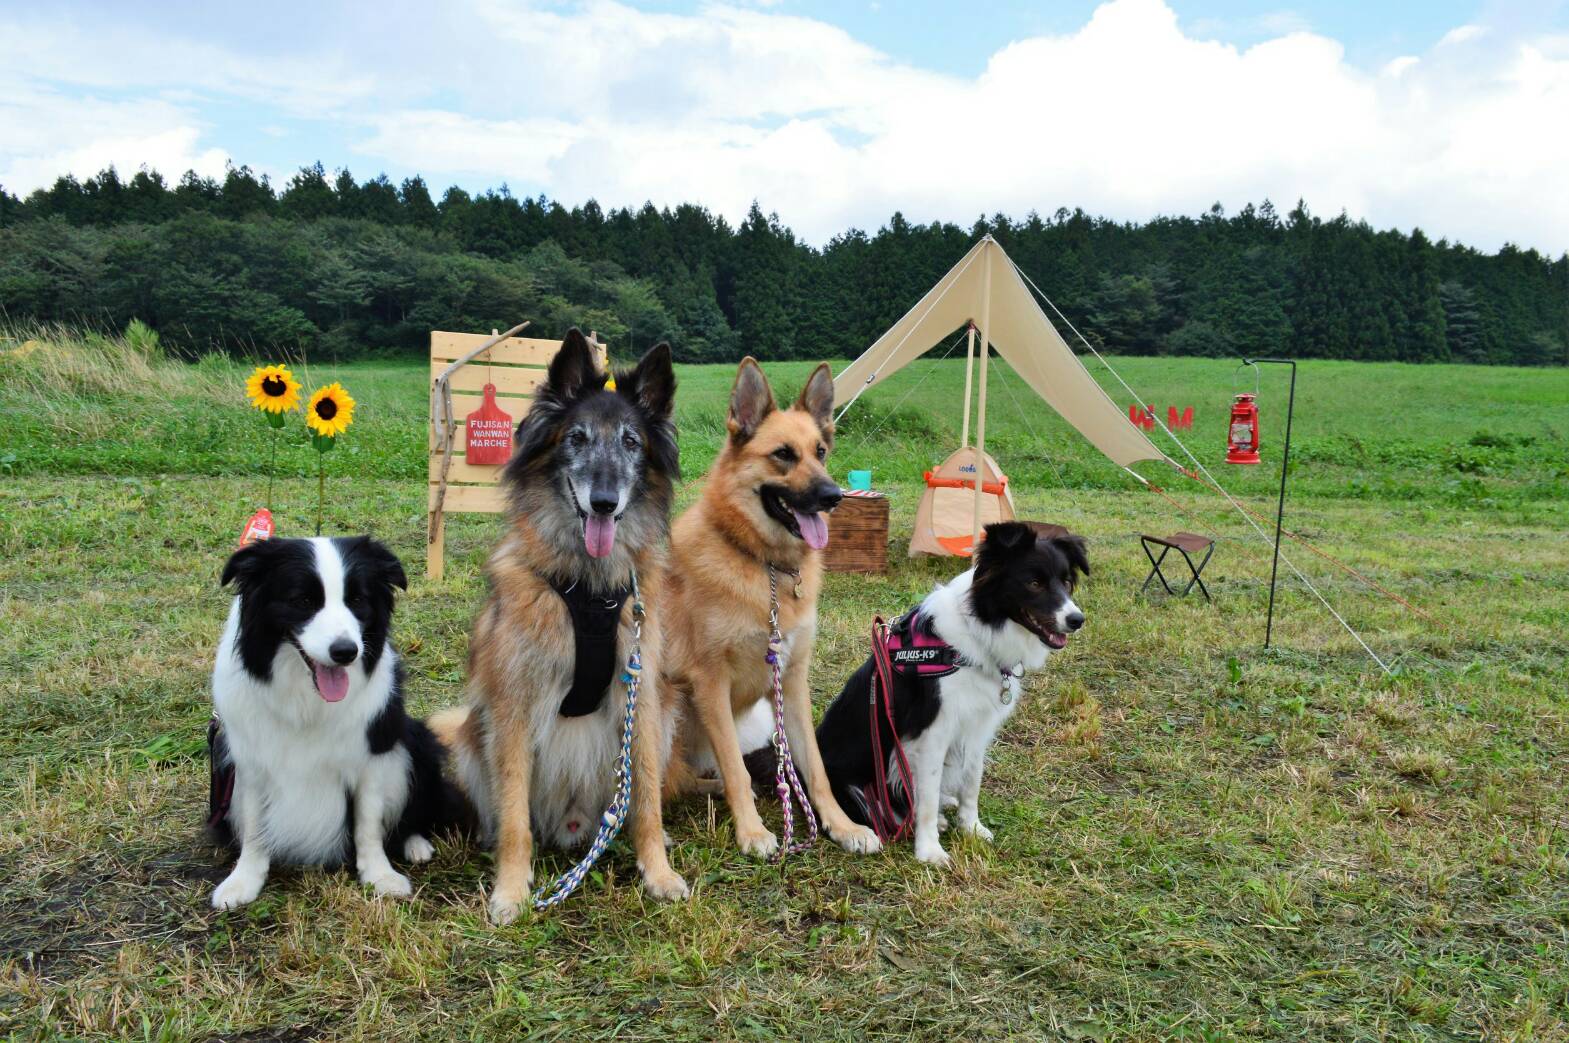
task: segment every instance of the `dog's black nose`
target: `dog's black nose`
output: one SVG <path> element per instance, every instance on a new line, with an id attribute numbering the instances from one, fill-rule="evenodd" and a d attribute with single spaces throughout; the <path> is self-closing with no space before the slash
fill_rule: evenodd
<path id="1" fill-rule="evenodd" d="M 329 654 L 334 662 L 339 665 L 346 665 L 354 661 L 359 653 L 359 647 L 354 641 L 347 639 L 338 639 L 329 646 Z"/>
<path id="2" fill-rule="evenodd" d="M 590 496 L 591 507 L 595 514 L 604 516 L 613 514 L 619 502 L 618 498 L 601 493 L 595 492 Z"/>
<path id="3" fill-rule="evenodd" d="M 820 511 L 831 511 L 843 500 L 843 492 L 836 484 L 829 482 L 818 487 L 816 491 Z"/>
<path id="4" fill-rule="evenodd" d="M 1069 614 L 1065 620 L 1065 624 L 1070 632 L 1076 631 L 1082 627 L 1085 621 L 1085 616 L 1081 611 L 1076 611 Z"/>

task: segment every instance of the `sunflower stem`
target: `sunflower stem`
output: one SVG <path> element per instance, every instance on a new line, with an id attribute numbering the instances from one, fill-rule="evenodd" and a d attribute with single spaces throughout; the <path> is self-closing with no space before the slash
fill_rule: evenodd
<path id="1" fill-rule="evenodd" d="M 273 509 L 273 488 L 276 465 L 276 457 L 278 434 L 275 428 L 271 433 L 271 446 L 268 473 L 267 493 L 266 502 L 267 510 L 271 513 Z"/>
<path id="2" fill-rule="evenodd" d="M 324 507 L 324 454 L 318 451 L 318 506 L 315 535 L 319 537 L 322 531 Z"/>

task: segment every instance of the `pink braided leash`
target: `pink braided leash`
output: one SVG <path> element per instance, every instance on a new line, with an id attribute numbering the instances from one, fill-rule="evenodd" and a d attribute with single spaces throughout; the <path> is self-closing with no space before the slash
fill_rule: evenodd
<path id="1" fill-rule="evenodd" d="M 779 862 L 787 854 L 799 854 L 814 845 L 818 836 L 818 822 L 794 764 L 785 724 L 782 682 L 782 661 L 783 640 L 779 625 L 779 609 L 776 574 L 773 565 L 768 564 L 770 588 L 770 631 L 766 660 L 771 667 L 774 722 L 773 744 L 776 757 L 776 791 L 781 803 L 783 818 L 783 841 L 771 859 Z M 807 837 L 799 843 L 795 841 L 792 795 L 800 805 L 807 827 Z"/>

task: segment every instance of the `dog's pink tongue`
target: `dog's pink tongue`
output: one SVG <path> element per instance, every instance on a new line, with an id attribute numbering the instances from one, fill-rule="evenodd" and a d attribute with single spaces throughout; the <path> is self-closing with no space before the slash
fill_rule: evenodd
<path id="1" fill-rule="evenodd" d="M 595 514 L 588 517 L 585 522 L 584 533 L 585 546 L 590 556 L 597 558 L 607 557 L 611 552 L 614 541 L 616 522 L 612 516 Z"/>
<path id="2" fill-rule="evenodd" d="M 317 663 L 313 663 L 315 683 L 319 693 L 324 700 L 330 703 L 341 701 L 346 695 L 349 685 L 349 674 L 346 668 L 338 666 L 327 666 Z"/>
<path id="3" fill-rule="evenodd" d="M 802 533 L 803 538 L 811 549 L 821 550 L 826 547 L 829 541 L 829 533 L 826 517 L 822 512 L 806 513 L 796 510 L 792 511 Z"/>

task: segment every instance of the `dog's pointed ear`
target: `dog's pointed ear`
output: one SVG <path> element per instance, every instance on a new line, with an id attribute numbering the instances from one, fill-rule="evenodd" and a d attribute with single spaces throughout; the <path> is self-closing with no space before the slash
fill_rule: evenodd
<path id="1" fill-rule="evenodd" d="M 1053 538 L 1050 543 L 1063 553 L 1069 564 L 1071 571 L 1076 570 L 1086 577 L 1090 575 L 1090 567 L 1087 555 L 1087 542 L 1084 537 L 1078 535 L 1071 534 Z"/>
<path id="2" fill-rule="evenodd" d="M 666 419 L 671 415 L 676 384 L 669 343 L 661 342 L 647 352 L 633 370 L 618 377 L 616 384 L 618 393 L 630 398 L 649 416 L 656 420 Z"/>
<path id="3" fill-rule="evenodd" d="M 749 440 L 763 422 L 776 408 L 771 389 L 756 360 L 748 355 L 740 364 L 732 391 L 727 424 L 732 440 L 739 443 Z"/>
<path id="4" fill-rule="evenodd" d="M 822 363 L 813 372 L 795 404 L 795 408 L 809 413 L 826 436 L 831 436 L 834 427 L 833 421 L 834 388 L 831 370 L 827 363 Z"/>
<path id="5" fill-rule="evenodd" d="M 549 388 L 564 401 L 570 402 L 587 392 L 599 389 L 605 383 L 605 375 L 599 371 L 593 351 L 587 340 L 578 328 L 572 327 L 549 365 L 547 381 Z"/>
<path id="6" fill-rule="evenodd" d="M 989 523 L 984 529 L 984 539 L 983 548 L 991 548 L 999 552 L 1014 553 L 1021 553 L 1032 549 L 1036 542 L 1036 533 L 1028 524 L 1016 521 Z"/>

